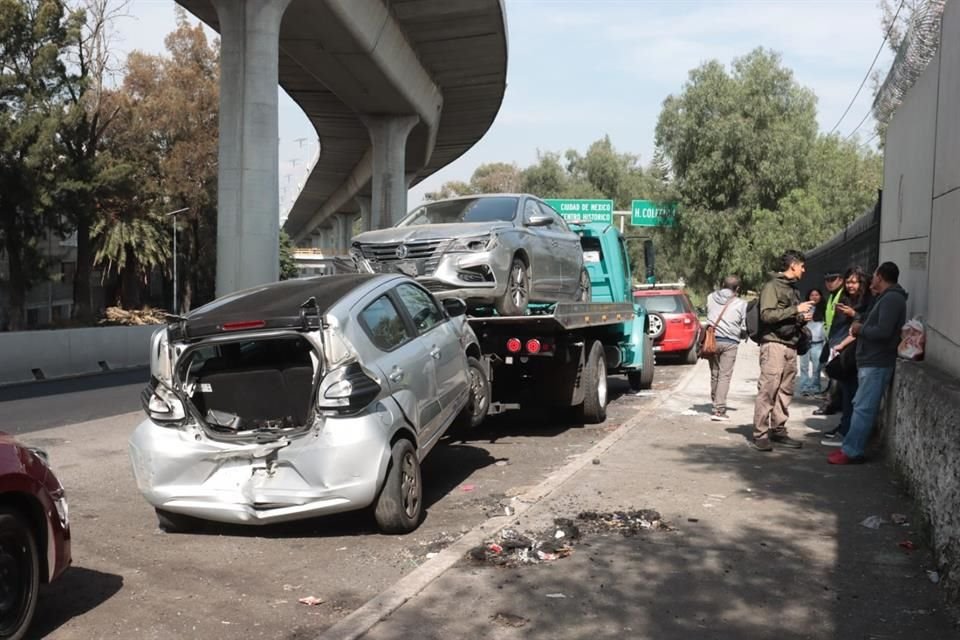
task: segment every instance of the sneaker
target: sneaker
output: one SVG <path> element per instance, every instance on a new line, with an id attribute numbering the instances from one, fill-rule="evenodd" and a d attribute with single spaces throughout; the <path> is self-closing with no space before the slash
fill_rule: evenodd
<path id="1" fill-rule="evenodd" d="M 824 446 L 833 447 L 841 447 L 843 443 L 843 439 L 835 437 L 825 437 L 820 440 L 820 444 Z"/>
<path id="2" fill-rule="evenodd" d="M 801 441 L 792 438 L 785 434 L 772 434 L 769 439 L 773 442 L 788 448 L 798 449 L 802 448 L 803 444 Z"/>
<path id="3" fill-rule="evenodd" d="M 711 416 L 711 421 L 724 422 L 731 420 L 725 411 L 723 412 L 714 412 Z"/>
<path id="4" fill-rule="evenodd" d="M 828 464 L 841 465 L 860 464 L 866 461 L 861 455 L 861 457 L 852 458 L 846 455 L 841 449 L 828 455 Z"/>
<path id="5" fill-rule="evenodd" d="M 750 446 L 754 449 L 761 452 L 769 452 L 774 450 L 768 438 L 758 438 L 750 441 Z"/>
<path id="6" fill-rule="evenodd" d="M 813 411 L 813 415 L 820 416 L 833 415 L 837 412 L 829 408 L 820 407 Z"/>
<path id="7" fill-rule="evenodd" d="M 829 431 L 824 432 L 822 435 L 823 439 L 828 440 L 838 440 L 842 441 L 843 437 L 839 431 L 839 426 Z"/>

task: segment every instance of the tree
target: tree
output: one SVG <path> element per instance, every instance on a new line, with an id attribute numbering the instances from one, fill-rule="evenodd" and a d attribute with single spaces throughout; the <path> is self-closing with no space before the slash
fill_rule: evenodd
<path id="1" fill-rule="evenodd" d="M 62 58 L 76 24 L 59 0 L 0 0 L 0 146 L 0 250 L 7 259 L 8 281 L 3 283 L 10 297 L 9 329 L 18 330 L 22 323 L 26 293 L 31 284 L 47 276 L 36 245 L 38 240 L 50 233 L 63 231 L 51 191 L 64 164 L 55 147 L 56 136 L 62 120 L 68 74 Z"/>
<path id="2" fill-rule="evenodd" d="M 114 187 L 108 181 L 124 174 L 97 160 L 105 133 L 118 113 L 114 104 L 107 108 L 108 76 L 116 69 L 111 50 L 113 21 L 125 14 L 130 0 L 73 0 L 75 26 L 70 32 L 69 62 L 76 73 L 68 78 L 66 112 L 58 137 L 60 152 L 65 159 L 57 184 L 56 201 L 76 234 L 77 256 L 73 287 L 73 316 L 88 321 L 92 318 L 92 304 L 90 282 L 94 261 L 94 249 L 91 238 L 100 200 L 113 197 Z"/>
<path id="3" fill-rule="evenodd" d="M 293 254 L 293 245 L 289 236 L 285 230 L 281 229 L 279 237 L 279 256 L 280 260 L 279 279 L 282 280 L 297 278 L 299 273 Z"/>
<path id="4" fill-rule="evenodd" d="M 133 51 L 128 57 L 124 81 L 120 91 L 120 110 L 109 139 L 113 155 L 136 167 L 140 188 L 133 214 L 150 217 L 169 210 L 188 208 L 179 218 L 178 264 L 184 267 L 178 271 L 179 310 L 188 311 L 196 304 L 214 298 L 216 255 L 216 195 L 218 153 L 219 45 L 208 43 L 201 25 L 191 25 L 184 11 L 178 8 L 176 30 L 164 39 L 169 56 L 155 56 Z"/>
<path id="5" fill-rule="evenodd" d="M 767 227 L 755 223 L 769 219 L 763 212 L 778 212 L 780 201 L 796 189 L 804 188 L 811 178 L 812 152 L 817 135 L 816 98 L 810 90 L 799 85 L 774 52 L 758 49 L 734 61 L 730 73 L 715 60 L 693 70 L 680 95 L 667 97 L 656 127 L 656 144 L 672 170 L 681 204 L 676 227 L 667 234 L 667 242 L 674 244 L 678 257 L 687 265 L 684 274 L 693 286 L 706 291 L 728 272 L 741 273 L 748 284 L 758 284 L 774 257 L 762 236 Z"/>
<path id="6" fill-rule="evenodd" d="M 468 184 L 462 181 L 449 181 L 443 184 L 438 191 L 425 194 L 424 198 L 429 201 L 441 200 L 453 197 L 485 193 L 515 193 L 521 190 L 521 174 L 516 165 L 505 163 L 496 162 L 479 165 L 475 170 Z"/>

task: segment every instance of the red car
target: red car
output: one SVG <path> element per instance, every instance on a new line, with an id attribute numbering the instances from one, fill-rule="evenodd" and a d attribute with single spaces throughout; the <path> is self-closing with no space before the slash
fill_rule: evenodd
<path id="1" fill-rule="evenodd" d="M 679 285 L 655 284 L 636 287 L 634 292 L 635 302 L 646 309 L 649 319 L 649 334 L 654 342 L 654 351 L 660 354 L 676 355 L 691 364 L 697 361 L 700 342 L 701 325 L 696 312 L 687 295 Z"/>
<path id="2" fill-rule="evenodd" d="M 48 465 L 45 452 L 18 444 L 9 434 L 0 433 L 0 639 L 18 639 L 24 636 L 31 622 L 37 601 L 39 583 L 50 582 L 62 574 L 71 563 L 70 538 L 67 503 L 63 487 Z"/>

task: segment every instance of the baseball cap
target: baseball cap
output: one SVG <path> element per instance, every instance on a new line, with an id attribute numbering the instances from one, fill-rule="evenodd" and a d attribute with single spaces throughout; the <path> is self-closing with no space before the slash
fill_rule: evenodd
<path id="1" fill-rule="evenodd" d="M 824 280 L 827 281 L 843 277 L 841 273 L 836 271 L 826 271 L 824 274 Z"/>

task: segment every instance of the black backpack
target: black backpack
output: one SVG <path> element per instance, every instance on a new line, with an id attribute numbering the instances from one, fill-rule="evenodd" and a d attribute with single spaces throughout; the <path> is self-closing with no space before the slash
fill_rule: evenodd
<path id="1" fill-rule="evenodd" d="M 759 299 L 754 299 L 748 302 L 746 313 L 746 325 L 748 337 L 756 343 L 760 344 L 761 328 Z"/>

